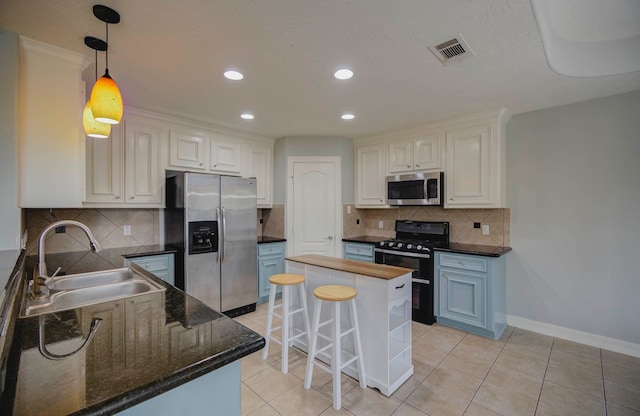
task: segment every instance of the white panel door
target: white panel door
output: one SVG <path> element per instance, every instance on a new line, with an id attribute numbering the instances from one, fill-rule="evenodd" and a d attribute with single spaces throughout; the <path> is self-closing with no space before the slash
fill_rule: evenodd
<path id="1" fill-rule="evenodd" d="M 341 234 L 339 230 L 341 226 L 338 222 L 340 204 L 339 167 L 339 158 L 335 161 L 290 161 L 289 167 L 292 184 L 289 189 L 293 192 L 288 201 L 292 221 L 288 221 L 292 228 L 288 230 L 288 239 L 292 243 L 288 251 L 289 255 L 318 254 L 337 257 Z"/>

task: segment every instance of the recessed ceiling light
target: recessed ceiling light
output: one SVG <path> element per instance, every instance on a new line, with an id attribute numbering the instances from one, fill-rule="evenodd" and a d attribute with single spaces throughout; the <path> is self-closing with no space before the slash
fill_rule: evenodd
<path id="1" fill-rule="evenodd" d="M 344 120 L 351 120 L 355 118 L 354 114 L 346 113 L 341 116 L 341 118 Z"/>
<path id="2" fill-rule="evenodd" d="M 253 114 L 248 113 L 244 113 L 240 115 L 241 118 L 247 120 L 251 120 L 255 118 Z"/>
<path id="3" fill-rule="evenodd" d="M 344 68 L 338 70 L 334 73 L 334 77 L 341 80 L 345 80 L 349 79 L 353 76 L 353 72 L 348 69 Z"/>
<path id="4" fill-rule="evenodd" d="M 228 70 L 224 72 L 224 76 L 228 79 L 233 80 L 240 80 L 244 78 L 243 74 L 237 71 L 233 70 Z"/>

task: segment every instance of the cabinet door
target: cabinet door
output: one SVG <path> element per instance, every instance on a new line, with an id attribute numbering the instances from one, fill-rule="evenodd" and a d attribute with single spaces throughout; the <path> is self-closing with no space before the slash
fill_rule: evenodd
<path id="1" fill-rule="evenodd" d="M 268 300 L 271 286 L 269 279 L 272 276 L 276 274 L 284 273 L 284 258 L 280 256 L 271 256 L 264 258 L 260 258 L 258 263 L 259 267 L 259 298 Z"/>
<path id="2" fill-rule="evenodd" d="M 449 269 L 440 269 L 439 276 L 439 316 L 479 327 L 485 328 L 487 320 L 486 315 L 486 274 L 470 273 Z"/>
<path id="3" fill-rule="evenodd" d="M 403 141 L 395 141 L 389 144 L 389 171 L 392 173 L 406 172 L 414 170 L 414 144 L 413 140 L 405 140 Z"/>
<path id="4" fill-rule="evenodd" d="M 208 142 L 208 138 L 199 135 L 184 133 L 177 131 L 171 131 L 170 136 L 169 163 L 171 167 L 184 168 L 194 170 L 206 170 L 206 146 Z"/>
<path id="5" fill-rule="evenodd" d="M 88 138 L 86 145 L 86 189 L 85 202 L 112 203 L 123 203 L 122 192 L 122 171 L 123 149 L 121 148 L 122 130 L 122 124 L 111 126 L 111 133 L 108 138 L 100 139 Z"/>
<path id="6" fill-rule="evenodd" d="M 441 138 L 440 134 L 437 133 L 429 135 L 414 139 L 414 156 L 413 161 L 415 170 L 420 170 L 441 169 L 442 165 L 441 160 Z"/>
<path id="7" fill-rule="evenodd" d="M 30 208 L 80 207 L 82 203 L 84 182 L 84 141 L 80 123 L 84 100 L 82 88 L 81 70 L 83 59 L 82 55 L 53 46 L 20 37 L 19 88 L 20 94 L 18 123 L 19 143 L 19 207 Z M 7 103 L 13 105 L 12 98 L 7 98 Z M 2 140 L 10 138 L 3 133 Z M 6 111 L 4 104 L 2 110 Z"/>
<path id="8" fill-rule="evenodd" d="M 343 246 L 343 258 L 348 259 L 357 260 L 372 263 L 374 262 L 374 244 L 363 244 L 350 242 L 346 242 Z"/>
<path id="9" fill-rule="evenodd" d="M 229 140 L 219 137 L 212 137 L 211 141 L 210 168 L 212 171 L 240 176 L 241 170 L 241 159 L 242 143 L 235 141 Z"/>
<path id="10" fill-rule="evenodd" d="M 386 178 L 385 159 L 385 144 L 379 144 L 368 146 L 357 148 L 357 190 L 356 188 L 358 206 L 386 206 L 386 195 L 385 182 Z"/>
<path id="11" fill-rule="evenodd" d="M 257 181 L 257 208 L 272 208 L 272 154 L 270 145 L 257 143 L 251 143 L 247 145 L 247 168 L 244 177 L 255 177 Z"/>
<path id="12" fill-rule="evenodd" d="M 163 254 L 161 255 L 145 256 L 132 258 L 125 261 L 125 267 L 128 266 L 127 261 L 137 264 L 146 270 L 170 284 L 174 285 L 174 254 Z"/>
<path id="13" fill-rule="evenodd" d="M 125 187 L 127 203 L 159 204 L 163 201 L 159 184 L 160 172 L 158 163 L 159 137 L 158 128 L 135 121 L 126 120 L 125 125 Z"/>
<path id="14" fill-rule="evenodd" d="M 493 202 L 492 196 L 491 143 L 491 125 L 481 125 L 475 127 L 447 132 L 447 174 L 445 178 L 446 184 L 445 188 L 446 198 L 445 204 L 449 207 L 458 206 L 490 206 Z"/>

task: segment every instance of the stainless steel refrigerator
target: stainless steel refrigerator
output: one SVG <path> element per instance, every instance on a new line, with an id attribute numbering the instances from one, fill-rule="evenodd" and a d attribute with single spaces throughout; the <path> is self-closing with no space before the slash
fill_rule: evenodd
<path id="1" fill-rule="evenodd" d="M 256 179 L 188 172 L 166 171 L 165 244 L 177 248 L 176 265 L 176 285 L 213 309 L 231 316 L 235 316 L 255 310 L 258 294 L 257 262 L 256 197 Z"/>

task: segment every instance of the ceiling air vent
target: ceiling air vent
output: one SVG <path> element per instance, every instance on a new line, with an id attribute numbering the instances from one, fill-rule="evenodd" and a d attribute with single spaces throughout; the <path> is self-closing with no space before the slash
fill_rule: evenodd
<path id="1" fill-rule="evenodd" d="M 450 61 L 463 59 L 464 58 L 475 55 L 460 33 L 455 38 L 439 44 L 435 46 L 430 46 L 429 48 L 444 65 L 447 65 Z"/>

